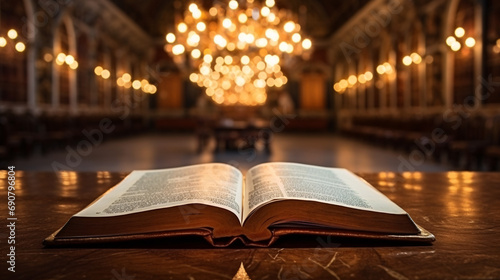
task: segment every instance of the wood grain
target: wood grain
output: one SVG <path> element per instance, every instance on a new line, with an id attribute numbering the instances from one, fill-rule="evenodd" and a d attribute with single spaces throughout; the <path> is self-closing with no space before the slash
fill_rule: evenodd
<path id="1" fill-rule="evenodd" d="M 42 240 L 65 223 L 70 217 L 128 174 L 102 172 L 82 173 L 70 172 L 52 173 L 18 172 L 16 180 L 16 218 L 16 273 L 8 272 L 6 263 L 7 244 L 2 241 L 0 253 L 3 265 L 0 274 L 0 279 L 235 279 L 452 279 L 496 279 L 500 278 L 500 179 L 500 173 L 449 172 L 445 173 L 376 173 L 360 175 L 409 212 L 416 222 L 436 235 L 437 241 L 432 245 L 421 246 L 383 242 L 296 236 L 279 241 L 273 248 L 246 248 L 239 246 L 223 249 L 211 249 L 201 240 L 178 239 L 119 244 L 105 247 L 43 248 Z M 0 171 L 0 211 L 2 217 L 7 216 L 7 171 Z M 7 222 L 4 217 L 0 238 L 6 241 L 7 233 L 5 226 Z M 245 271 L 239 270 L 242 263 Z"/>

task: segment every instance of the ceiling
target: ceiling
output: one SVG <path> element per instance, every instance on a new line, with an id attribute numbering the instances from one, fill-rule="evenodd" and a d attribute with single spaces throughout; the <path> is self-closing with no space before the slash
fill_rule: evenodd
<path id="1" fill-rule="evenodd" d="M 279 8 L 288 9 L 299 15 L 299 22 L 303 27 L 306 34 L 316 39 L 321 39 L 327 37 L 337 30 L 344 23 L 360 9 L 371 0 L 276 0 L 276 4 Z M 170 0 L 110 0 L 122 10 L 133 20 L 150 35 L 155 38 L 164 36 L 174 23 L 174 16 L 176 12 L 181 13 L 190 1 Z M 226 0 L 197 0 L 196 3 L 208 7 L 215 2 L 229 2 Z"/>

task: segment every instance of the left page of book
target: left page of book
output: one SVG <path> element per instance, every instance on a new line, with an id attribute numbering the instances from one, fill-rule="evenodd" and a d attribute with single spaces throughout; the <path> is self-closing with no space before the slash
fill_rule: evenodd
<path id="1" fill-rule="evenodd" d="M 238 169 L 226 164 L 210 163 L 167 169 L 134 171 L 118 184 L 99 199 L 75 215 L 79 217 L 108 217 L 189 204 L 199 203 L 221 208 L 228 210 L 235 214 L 241 222 L 242 202 L 242 174 Z"/>

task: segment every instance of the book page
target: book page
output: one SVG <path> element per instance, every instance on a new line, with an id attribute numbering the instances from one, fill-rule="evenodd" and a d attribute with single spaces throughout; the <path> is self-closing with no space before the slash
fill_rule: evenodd
<path id="1" fill-rule="evenodd" d="M 178 168 L 155 170 L 134 171 L 123 180 L 94 203 L 75 215 L 82 217 L 101 217 L 114 216 L 188 204 L 199 203 L 226 209 L 234 213 L 241 222 L 242 175 L 240 171 L 230 165 L 215 163 L 213 164 L 202 164 Z"/>
<path id="2" fill-rule="evenodd" d="M 254 210 L 259 207 L 274 200 L 291 199 L 289 198 L 315 201 L 371 211 L 399 214 L 407 213 L 368 183 L 346 169 L 321 167 L 309 165 L 292 163 L 267 163 L 261 164 L 249 170 L 246 176 L 246 182 L 244 208 L 244 220 Z"/>

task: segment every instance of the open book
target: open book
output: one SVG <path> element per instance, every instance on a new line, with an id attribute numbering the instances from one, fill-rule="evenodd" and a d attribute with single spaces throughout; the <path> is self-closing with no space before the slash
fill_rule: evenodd
<path id="1" fill-rule="evenodd" d="M 435 237 L 415 224 L 406 212 L 365 181 L 347 170 L 292 163 L 268 163 L 257 165 L 248 171 L 245 178 L 239 170 L 227 164 L 213 163 L 158 170 L 134 171 L 123 180 L 81 211 L 70 218 L 64 226 L 46 239 L 44 245 L 56 245 L 93 243 L 186 235 L 201 235 L 215 246 L 226 246 L 239 239 L 246 245 L 267 246 L 284 234 L 309 234 L 432 242 Z"/>

